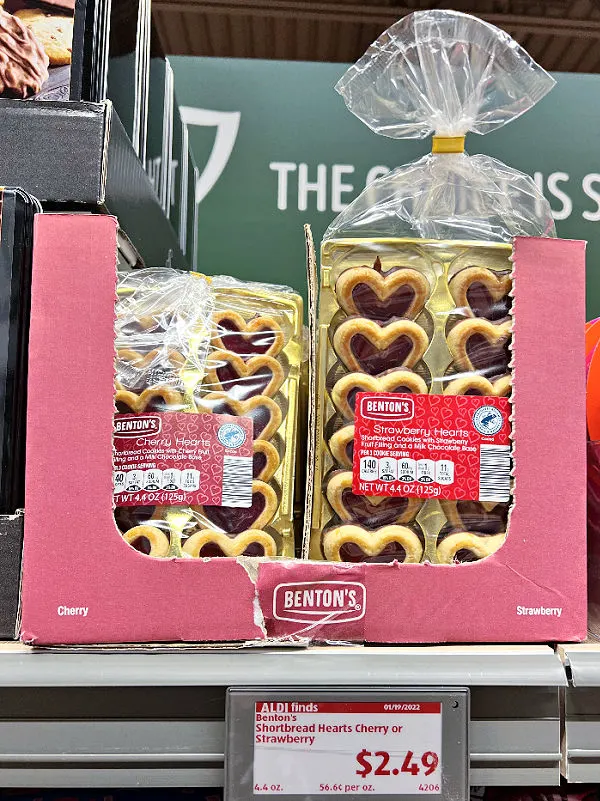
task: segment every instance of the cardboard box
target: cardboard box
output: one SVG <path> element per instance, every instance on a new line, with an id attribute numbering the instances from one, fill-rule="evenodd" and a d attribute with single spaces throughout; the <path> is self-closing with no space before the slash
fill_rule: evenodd
<path id="1" fill-rule="evenodd" d="M 23 514 L 20 512 L 13 515 L 0 515 L 0 570 L 2 574 L 2 582 L 0 582 L 0 639 L 5 640 L 18 639 L 19 629 L 18 624 L 20 596 L 21 562 L 23 538 Z"/>
<path id="2" fill-rule="evenodd" d="M 515 248 L 515 504 L 506 546 L 484 562 L 455 566 L 317 563 L 252 559 L 155 560 L 129 548 L 118 533 L 113 519 L 112 452 L 116 221 L 106 216 L 44 214 L 36 219 L 30 353 L 26 509 L 21 638 L 33 644 L 195 641 L 264 641 L 271 637 L 382 642 L 532 642 L 581 640 L 586 634 L 586 609 L 584 351 L 584 243 L 548 239 L 518 239 Z M 60 522 L 60 548 L 48 548 L 48 520 Z"/>

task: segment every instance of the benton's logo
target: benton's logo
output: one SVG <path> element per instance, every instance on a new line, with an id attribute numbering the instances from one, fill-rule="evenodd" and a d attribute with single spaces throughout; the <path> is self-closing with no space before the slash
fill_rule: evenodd
<path id="1" fill-rule="evenodd" d="M 162 423 L 159 416 L 140 416 L 126 415 L 122 417 L 116 417 L 114 427 L 114 436 L 118 438 L 134 438 L 157 435 L 161 432 Z"/>
<path id="2" fill-rule="evenodd" d="M 412 398 L 402 398 L 394 397 L 391 393 L 387 394 L 372 394 L 370 393 L 360 398 L 360 415 L 365 419 L 384 421 L 401 420 L 408 420 L 414 418 L 414 402 Z"/>
<path id="3" fill-rule="evenodd" d="M 273 615 L 278 620 L 311 624 L 329 624 L 346 622 L 360 619 L 365 616 L 366 588 L 362 583 L 356 582 L 301 582 L 280 584 L 276 586 L 273 598 Z"/>

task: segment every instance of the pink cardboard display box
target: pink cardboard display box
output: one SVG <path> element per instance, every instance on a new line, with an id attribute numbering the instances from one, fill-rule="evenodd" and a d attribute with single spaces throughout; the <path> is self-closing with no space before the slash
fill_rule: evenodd
<path id="1" fill-rule="evenodd" d="M 488 642 L 581 640 L 586 634 L 586 480 L 584 326 L 584 243 L 544 239 L 518 239 L 514 251 L 515 307 L 514 360 L 515 503 L 506 544 L 497 553 L 480 563 L 446 566 L 386 564 L 352 565 L 250 559 L 156 560 L 132 550 L 120 537 L 113 518 L 112 451 L 116 220 L 107 216 L 46 214 L 36 220 L 30 349 L 26 512 L 22 598 L 22 640 L 36 644 L 75 644 L 183 641 L 240 641 L 295 636 L 317 639 L 383 642 Z"/>

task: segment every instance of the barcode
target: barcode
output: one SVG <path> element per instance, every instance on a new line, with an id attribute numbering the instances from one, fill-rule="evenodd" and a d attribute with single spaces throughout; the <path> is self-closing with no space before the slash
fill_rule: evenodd
<path id="1" fill-rule="evenodd" d="M 223 464 L 222 495 L 221 505 L 225 507 L 248 508 L 252 506 L 253 457 L 242 457 L 224 456 Z"/>
<path id="2" fill-rule="evenodd" d="M 479 501 L 509 502 L 510 498 L 511 464 L 511 446 L 489 445 L 480 445 L 480 464 Z"/>

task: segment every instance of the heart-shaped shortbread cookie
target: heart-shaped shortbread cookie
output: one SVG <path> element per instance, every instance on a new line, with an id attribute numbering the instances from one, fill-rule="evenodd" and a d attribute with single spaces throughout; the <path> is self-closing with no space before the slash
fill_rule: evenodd
<path id="1" fill-rule="evenodd" d="M 277 556 L 277 547 L 274 538 L 260 530 L 252 529 L 243 532 L 235 536 L 231 537 L 221 532 L 209 529 L 203 529 L 193 534 L 186 542 L 183 547 L 183 553 L 196 558 L 204 558 L 224 556 L 229 557 L 248 556 L 257 557 L 270 556 Z"/>
<path id="2" fill-rule="evenodd" d="M 443 539 L 437 547 L 436 553 L 438 564 L 451 564 L 478 561 L 491 555 L 501 548 L 506 538 L 504 533 L 490 536 L 480 535 L 464 531 L 450 534 Z"/>
<path id="3" fill-rule="evenodd" d="M 205 505 L 192 507 L 206 522 L 208 528 L 230 534 L 238 534 L 250 529 L 262 529 L 273 519 L 278 507 L 278 500 L 276 492 L 271 486 L 260 480 L 252 480 L 252 504 L 248 508 Z"/>
<path id="4" fill-rule="evenodd" d="M 280 325 L 273 317 L 265 315 L 258 315 L 247 321 L 235 311 L 216 311 L 213 317 L 215 332 L 212 338 L 212 343 L 216 348 L 226 351 L 230 351 L 244 357 L 259 355 L 275 357 L 282 349 L 284 345 L 284 335 Z"/>
<path id="5" fill-rule="evenodd" d="M 258 395 L 274 396 L 283 384 L 285 376 L 283 368 L 277 360 L 268 356 L 253 356 L 245 361 L 242 357 L 233 352 L 213 352 L 208 359 L 205 386 L 213 390 L 225 392 L 228 396 L 237 400 L 243 400 Z"/>
<path id="6" fill-rule="evenodd" d="M 505 502 L 495 502 L 464 500 L 453 501 L 449 500 L 440 501 L 444 514 L 455 531 L 467 531 L 480 534 L 493 535 L 506 532 L 507 521 L 510 504 Z"/>
<path id="7" fill-rule="evenodd" d="M 115 367 L 116 374 L 114 387 L 118 390 L 127 390 L 138 393 L 152 384 L 165 382 L 156 380 L 157 376 L 167 376 L 172 379 L 170 383 L 176 380 L 179 373 L 185 364 L 185 359 L 182 354 L 172 348 L 167 352 L 154 349 L 144 354 L 129 348 L 118 349 Z"/>
<path id="8" fill-rule="evenodd" d="M 388 525 L 373 531 L 368 531 L 356 525 L 344 525 L 324 532 L 322 536 L 321 547 L 324 558 L 329 561 L 344 562 L 387 562 L 420 563 L 424 548 L 419 538 L 411 529 L 398 525 Z"/>
<path id="9" fill-rule="evenodd" d="M 512 285 L 511 275 L 505 274 L 497 274 L 493 271 L 482 267 L 470 267 L 459 271 L 450 281 L 449 288 L 457 307 L 461 309 L 465 309 L 476 317 L 486 318 L 491 321 L 503 320 L 510 314 L 511 300 L 509 295 Z"/>
<path id="10" fill-rule="evenodd" d="M 347 314 L 363 316 L 372 320 L 387 321 L 393 318 L 403 318 L 414 319 L 423 308 L 429 292 L 429 283 L 423 275 L 414 269 L 397 267 L 383 273 L 381 262 L 378 257 L 372 267 L 363 266 L 348 269 L 341 273 L 336 282 L 335 291 L 339 304 Z"/>
<path id="11" fill-rule="evenodd" d="M 281 424 L 282 414 L 280 407 L 273 399 L 261 395 L 252 397 L 246 400 L 236 400 L 228 397 L 224 392 L 211 392 L 197 400 L 198 412 L 221 414 L 230 414 L 236 416 L 252 418 L 253 424 L 253 439 L 271 439 Z"/>
<path id="12" fill-rule="evenodd" d="M 140 525 L 130 529 L 122 535 L 124 540 L 136 550 L 148 556 L 164 558 L 168 555 L 170 545 L 168 536 L 159 529 L 150 525 Z"/>
<path id="13" fill-rule="evenodd" d="M 364 372 L 370 375 L 378 375 L 390 369 L 401 367 L 411 368 L 421 359 L 429 344 L 428 336 L 422 327 L 410 320 L 398 320 L 382 326 L 371 320 L 363 318 L 347 318 L 336 330 L 333 339 L 333 346 L 339 357 L 349 370 L 357 372 Z"/>
<path id="14" fill-rule="evenodd" d="M 169 387 L 158 387 L 148 388 L 139 394 L 125 390 L 116 390 L 114 401 L 118 413 L 122 414 L 150 412 L 176 412 L 185 411 L 188 407 L 182 395 Z"/>
<path id="15" fill-rule="evenodd" d="M 253 443 L 253 478 L 266 482 L 270 481 L 279 466 L 280 460 L 279 454 L 277 448 L 271 443 L 264 440 L 255 440 Z"/>
<path id="16" fill-rule="evenodd" d="M 358 392 L 383 392 L 421 394 L 427 394 L 428 390 L 426 383 L 420 376 L 410 370 L 401 369 L 391 371 L 378 377 L 373 376 L 363 373 L 351 373 L 340 378 L 333 387 L 331 394 L 332 400 L 336 408 L 346 419 L 353 420 L 355 415 L 356 396 Z"/>
<path id="17" fill-rule="evenodd" d="M 509 348 L 512 328 L 512 321 L 508 320 L 500 324 L 494 324 L 484 319 L 476 318 L 462 321 L 453 327 L 447 337 L 447 343 L 456 364 L 460 369 L 477 372 L 489 378 L 507 374 L 510 361 L 510 352 Z"/>
<path id="18" fill-rule="evenodd" d="M 340 465 L 351 470 L 353 466 L 354 442 L 354 424 L 347 425 L 335 432 L 329 440 L 329 445 L 330 451 L 335 461 Z"/>
<path id="19" fill-rule="evenodd" d="M 423 502 L 415 498 L 354 495 L 352 488 L 352 471 L 337 471 L 331 475 L 327 484 L 326 494 L 330 506 L 343 522 L 354 522 L 374 528 L 390 524 L 405 523 L 414 519 Z"/>
<path id="20" fill-rule="evenodd" d="M 474 374 L 457 377 L 450 381 L 444 390 L 444 394 L 449 395 L 480 396 L 487 396 L 506 397 L 510 395 L 512 383 L 512 377 L 509 375 L 503 376 L 492 382 L 480 375 Z"/>

